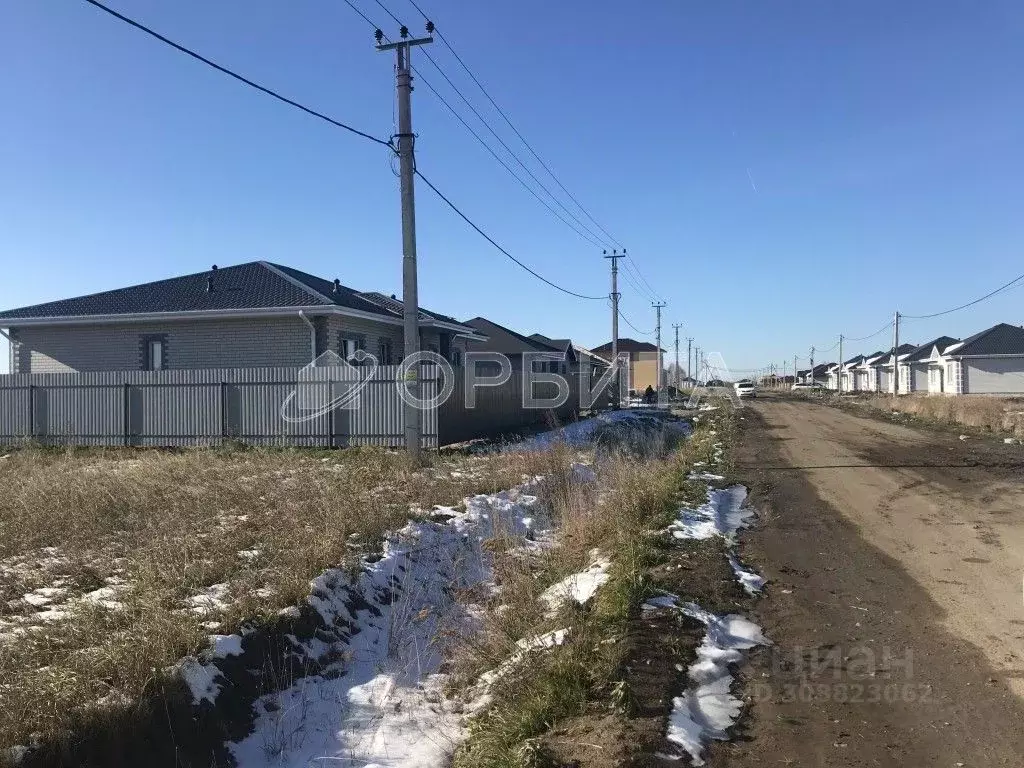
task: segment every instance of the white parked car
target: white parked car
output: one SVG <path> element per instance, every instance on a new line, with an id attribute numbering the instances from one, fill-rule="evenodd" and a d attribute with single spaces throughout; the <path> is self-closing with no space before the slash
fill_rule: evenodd
<path id="1" fill-rule="evenodd" d="M 747 397 L 756 397 L 757 390 L 756 385 L 752 382 L 744 381 L 734 383 L 734 388 L 738 397 L 742 398 Z"/>

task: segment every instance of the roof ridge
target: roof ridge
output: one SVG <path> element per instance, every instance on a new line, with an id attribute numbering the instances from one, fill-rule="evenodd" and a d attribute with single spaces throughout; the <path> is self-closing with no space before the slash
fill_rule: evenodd
<path id="1" fill-rule="evenodd" d="M 335 302 L 323 294 L 307 285 L 302 281 L 290 275 L 280 266 L 264 260 L 259 260 L 257 263 L 275 275 L 285 280 L 295 286 L 303 290 L 326 305 L 335 305 Z M 303 273 L 313 277 L 317 277 L 308 273 Z"/>

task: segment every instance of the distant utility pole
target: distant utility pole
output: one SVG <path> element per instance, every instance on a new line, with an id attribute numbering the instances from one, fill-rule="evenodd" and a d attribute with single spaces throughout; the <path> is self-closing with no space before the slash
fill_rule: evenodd
<path id="1" fill-rule="evenodd" d="M 899 334 L 900 314 L 897 310 L 894 315 L 894 335 L 892 359 L 893 367 L 893 374 L 892 395 L 895 400 L 898 396 L 898 360 Z"/>
<path id="2" fill-rule="evenodd" d="M 679 347 L 679 330 L 682 326 L 682 324 L 673 324 L 673 328 L 675 332 L 675 387 L 677 395 L 680 388 L 680 370 Z"/>
<path id="3" fill-rule="evenodd" d="M 837 393 L 841 395 L 843 387 L 843 350 L 844 336 L 840 333 L 839 340 L 839 353 L 837 375 Z"/>
<path id="4" fill-rule="evenodd" d="M 433 23 L 427 21 L 428 37 L 409 40 L 409 29 L 403 25 L 400 30 L 401 41 L 383 43 L 384 33 L 378 28 L 375 33 L 378 51 L 394 50 L 396 54 L 396 78 L 398 121 L 398 153 L 400 161 L 400 187 L 403 251 L 403 301 L 404 357 L 418 353 L 420 348 L 414 185 L 415 164 L 413 152 L 414 142 L 411 109 L 412 78 L 411 53 L 412 47 L 432 43 Z M 420 457 L 422 432 L 419 411 L 414 402 L 419 396 L 419 366 L 415 365 L 405 376 L 410 396 L 404 406 L 406 452 L 416 461 Z"/>
<path id="5" fill-rule="evenodd" d="M 691 352 L 691 345 L 694 337 L 687 337 L 687 376 L 691 381 L 692 385 L 694 377 L 692 373 Z"/>
<path id="6" fill-rule="evenodd" d="M 656 316 L 657 362 L 657 378 L 656 393 L 660 396 L 662 384 L 662 371 L 663 369 L 661 339 L 661 309 L 667 304 L 662 301 L 660 302 L 653 302 L 652 305 L 656 310 Z"/>
<path id="7" fill-rule="evenodd" d="M 810 351 L 810 356 L 809 360 L 810 366 L 810 383 L 813 385 L 815 381 L 814 372 L 815 362 L 814 364 L 815 354 L 815 346 L 811 346 Z"/>
<path id="8" fill-rule="evenodd" d="M 622 255 L 613 249 L 612 255 L 608 255 L 607 250 L 603 251 L 604 258 L 611 260 L 611 291 L 610 296 L 612 307 L 612 364 L 617 366 L 618 356 L 618 326 L 619 312 L 618 307 L 620 295 L 617 289 L 618 259 L 625 258 L 626 253 L 624 248 Z M 614 400 L 616 409 L 621 406 L 621 372 L 617 367 L 614 386 Z"/>
<path id="9" fill-rule="evenodd" d="M 695 384 L 696 384 L 700 377 L 700 347 L 694 347 L 693 365 L 695 373 L 693 376 Z"/>

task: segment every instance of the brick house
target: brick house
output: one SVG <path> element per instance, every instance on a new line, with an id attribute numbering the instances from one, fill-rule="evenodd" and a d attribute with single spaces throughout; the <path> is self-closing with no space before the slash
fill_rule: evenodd
<path id="1" fill-rule="evenodd" d="M 324 352 L 332 351 L 347 359 L 360 348 L 378 357 L 380 365 L 399 363 L 403 355 L 402 303 L 391 296 L 373 292 L 359 292 L 344 285 L 284 266 L 258 261 L 89 295 L 0 312 L 0 328 L 6 328 L 10 341 L 10 373 L 53 373 L 87 371 L 278 367 L 302 367 Z M 420 309 L 421 346 L 458 363 L 467 337 L 478 337 L 474 330 L 450 317 Z"/>
<path id="2" fill-rule="evenodd" d="M 656 390 L 659 382 L 658 365 L 658 347 L 653 344 L 620 337 L 618 341 L 618 353 L 628 353 L 630 362 L 630 377 L 628 388 L 631 392 L 642 394 L 648 386 Z M 591 350 L 596 355 L 610 360 L 612 355 L 612 343 L 608 342 Z M 666 353 L 662 349 L 662 357 Z"/>

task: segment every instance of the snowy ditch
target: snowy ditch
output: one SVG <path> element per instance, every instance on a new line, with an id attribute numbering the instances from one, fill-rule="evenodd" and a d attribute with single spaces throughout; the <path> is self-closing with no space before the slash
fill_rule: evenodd
<path id="1" fill-rule="evenodd" d="M 445 674 L 439 673 L 450 633 L 473 629 L 473 608 L 457 600 L 459 593 L 489 583 L 490 571 L 483 541 L 499 533 L 542 538 L 547 526 L 535 492 L 538 479 L 511 490 L 467 499 L 465 513 L 442 507 L 434 511 L 437 521 L 410 523 L 386 542 L 382 559 L 367 565 L 355 580 L 341 571 L 329 571 L 314 580 L 309 603 L 326 626 L 347 628 L 333 644 L 316 636 L 304 641 L 292 638 L 295 653 L 322 665 L 317 674 L 300 677 L 281 691 L 261 696 L 254 705 L 255 721 L 251 735 L 227 746 L 239 766 L 303 766 L 339 761 L 345 764 L 421 767 L 442 765 L 464 736 L 464 705 L 444 697 Z M 239 652 L 244 644 L 219 639 L 205 661 L 189 660 L 180 668 L 196 699 L 215 703 L 220 687 L 216 656 Z M 561 642 L 565 632 L 521 642 L 520 657 Z M 527 541 L 527 546 L 544 547 L 543 542 Z"/>

